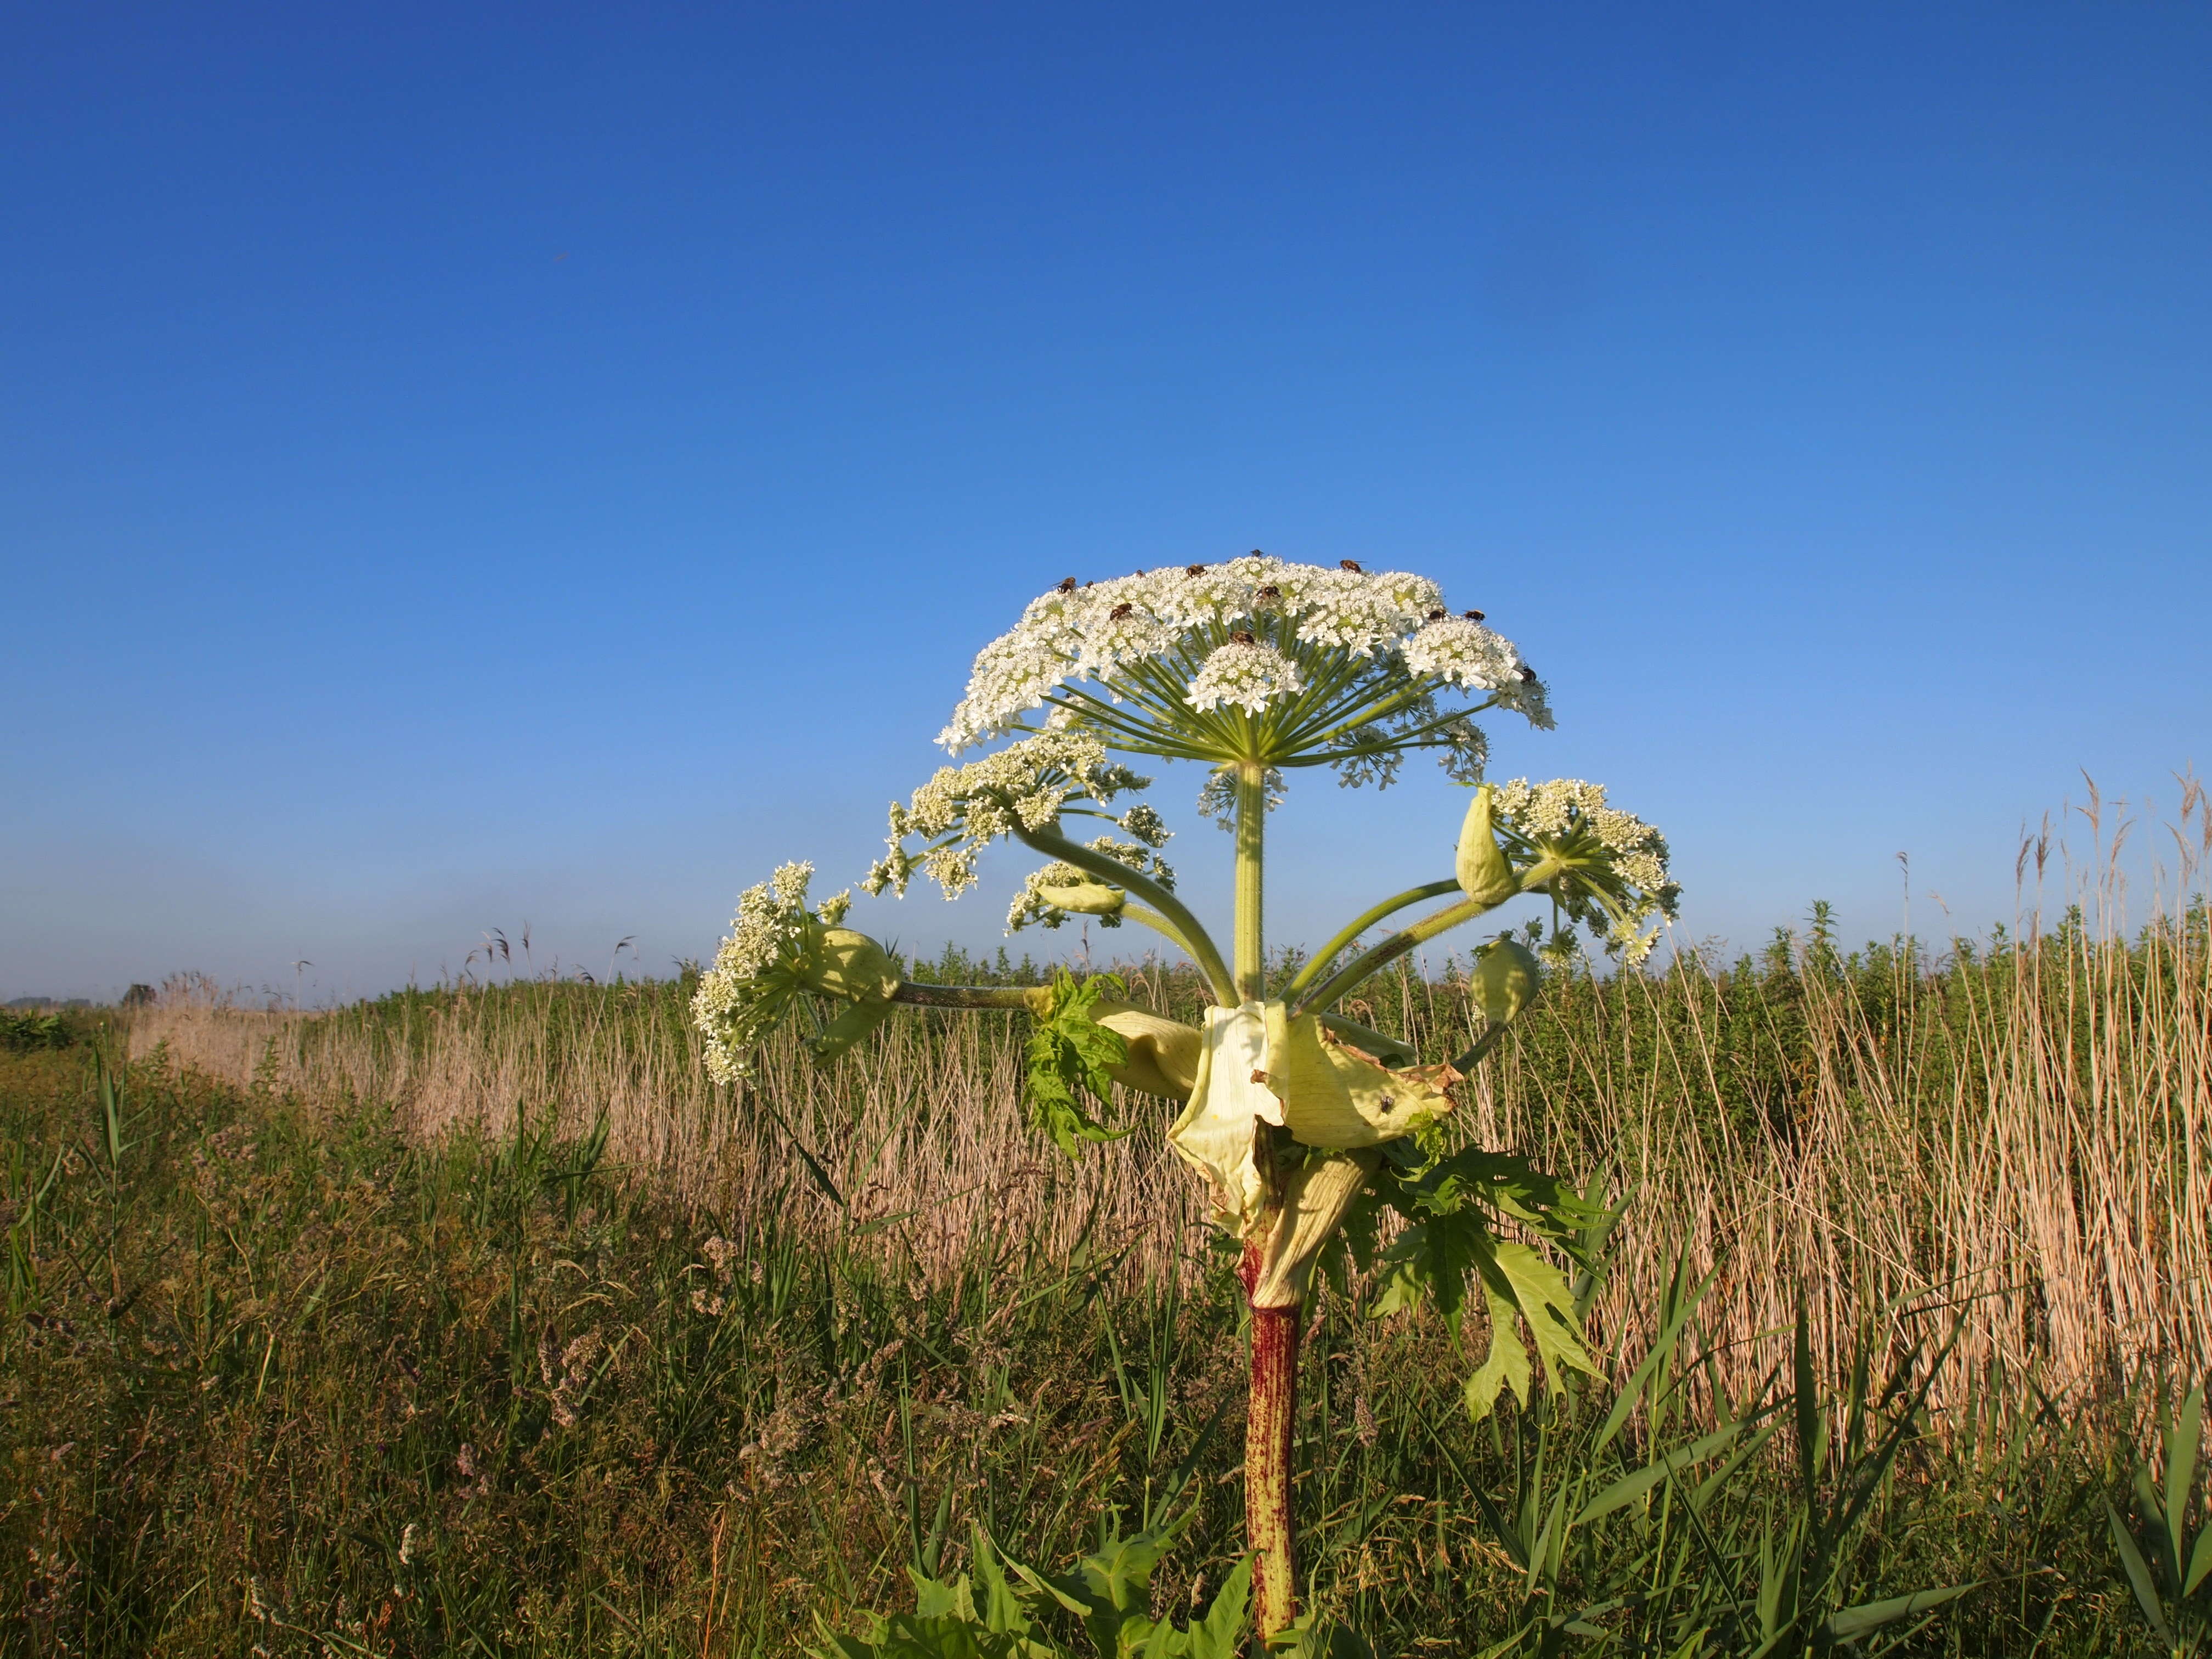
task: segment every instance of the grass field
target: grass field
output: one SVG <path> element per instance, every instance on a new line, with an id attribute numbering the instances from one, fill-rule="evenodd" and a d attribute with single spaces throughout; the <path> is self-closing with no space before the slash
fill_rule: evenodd
<path id="1" fill-rule="evenodd" d="M 779 1054 L 757 1089 L 718 1094 L 696 1064 L 679 981 L 598 986 L 526 981 L 408 993 L 322 1014 L 240 1009 L 182 981 L 149 1010 L 65 1017 L 73 1042 L 0 1054 L 7 1163 L 0 1650 L 27 1653 L 789 1653 L 857 1607 L 910 1603 L 905 1570 L 953 1571 L 979 1523 L 1012 1555 L 1055 1569 L 1096 1542 L 1109 1510 L 1127 1528 L 1195 1507 L 1157 1588 L 1184 1607 L 1236 1563 L 1243 1379 L 1237 1295 L 1148 1101 L 1126 1103 L 1135 1133 L 1071 1164 L 1020 1125 L 1018 1030 L 996 1015 L 929 1013 L 824 1071 Z M 1974 1585 L 1946 1605 L 1884 1626 L 1863 1650 L 1994 1655 L 2181 1652 L 2204 1636 L 2212 1583 L 2179 1594 L 2191 1530 L 2206 1525 L 2202 1474 L 2135 1471 L 2172 1438 L 2179 1397 L 2212 1365 L 2212 963 L 2201 905 L 2124 931 L 2109 889 L 2043 935 L 1841 952 L 1823 917 L 1753 958 L 1604 980 L 1563 974 L 1466 1092 L 1467 1130 L 1599 1184 L 1623 1209 L 1586 1289 L 1590 1327 L 1615 1378 L 1555 1407 L 1473 1425 L 1458 1402 L 1468 1354 L 1433 1316 L 1370 1319 L 1358 1278 L 1322 1292 L 1311 1314 L 1298 1496 L 1312 1591 L 1387 1653 L 1519 1651 L 1750 1652 L 1783 1570 L 1827 1611 L 1918 1590 Z M 1575 1526 L 1595 1492 L 1750 1409 L 1774 1431 L 1692 1516 L 1689 1497 L 1717 1462 Z M 1382 981 L 1356 1015 L 1446 1053 L 1469 1030 L 1466 992 L 1451 969 Z M 1196 986 L 1144 964 L 1128 974 L 1140 997 L 1187 1011 Z M 2106 1504 L 2130 1526 L 2145 1583 L 2132 1586 Z M 1020 972 L 948 957 L 945 978 Z"/>

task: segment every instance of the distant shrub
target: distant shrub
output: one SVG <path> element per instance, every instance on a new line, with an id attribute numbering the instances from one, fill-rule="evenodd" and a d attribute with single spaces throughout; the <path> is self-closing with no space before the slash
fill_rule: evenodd
<path id="1" fill-rule="evenodd" d="M 27 1012 L 18 1014 L 0 1012 L 0 1048 L 16 1053 L 65 1048 L 72 1045 L 76 1036 L 59 1013 Z"/>

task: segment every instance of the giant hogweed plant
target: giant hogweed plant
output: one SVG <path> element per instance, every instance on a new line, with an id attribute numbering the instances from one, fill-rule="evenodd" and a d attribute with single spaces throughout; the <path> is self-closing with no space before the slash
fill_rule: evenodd
<path id="1" fill-rule="evenodd" d="M 1025 1106 L 1067 1153 L 1115 1133 L 1093 1112 L 1116 1085 L 1177 1105 L 1166 1139 L 1206 1186 L 1213 1222 L 1239 1244 L 1250 1333 L 1246 1486 L 1255 1625 L 1273 1638 L 1297 1617 L 1291 1468 L 1301 1304 L 1325 1255 L 1377 1272 L 1381 1314 L 1429 1302 L 1455 1325 L 1470 1304 L 1487 1311 L 1489 1351 L 1465 1384 L 1468 1407 L 1480 1415 L 1508 1389 L 1526 1403 L 1538 1369 L 1553 1390 L 1569 1370 L 1593 1370 L 1565 1275 L 1544 1247 L 1570 1249 L 1594 1212 L 1571 1187 L 1504 1150 L 1447 1147 L 1454 1090 L 1540 991 L 1538 960 L 1507 933 L 1480 950 L 1472 982 L 1485 1025 L 1466 1052 L 1433 1061 L 1335 1012 L 1372 975 L 1423 945 L 1526 895 L 1551 902 L 1526 935 L 1567 953 L 1580 927 L 1626 961 L 1642 958 L 1676 897 L 1658 833 L 1581 781 L 1484 782 L 1486 714 L 1552 725 L 1543 683 L 1478 611 L 1450 612 L 1437 584 L 1419 575 L 1288 562 L 1259 555 L 1054 588 L 976 658 L 968 692 L 938 740 L 952 753 L 990 745 L 981 757 L 942 769 L 891 814 L 888 851 L 861 884 L 902 895 L 919 875 L 955 898 L 972 884 L 985 849 L 1007 841 L 1042 860 L 1013 902 L 1008 925 L 1058 927 L 1073 915 L 1151 928 L 1196 964 L 1214 1002 L 1194 1029 L 1121 1000 L 1110 975 L 1025 988 L 914 984 L 881 944 L 843 926 L 850 890 L 809 907 L 810 865 L 788 864 L 748 892 L 695 1002 L 709 1067 L 726 1082 L 746 1077 L 767 1030 L 805 1009 L 817 1057 L 842 1054 L 901 1006 L 1004 1009 L 1032 1019 Z M 1297 969 L 1271 981 L 1262 946 L 1266 823 L 1292 772 L 1327 766 L 1347 786 L 1387 786 L 1418 750 L 1472 788 L 1451 874 L 1382 899 L 1354 917 Z M 1224 951 L 1158 855 L 1170 833 L 1124 757 L 1200 762 L 1210 769 L 1198 806 L 1234 836 L 1232 921 Z M 1442 903 L 1376 940 L 1380 923 L 1433 900 Z M 1378 1249 L 1385 1210 L 1405 1224 Z"/>

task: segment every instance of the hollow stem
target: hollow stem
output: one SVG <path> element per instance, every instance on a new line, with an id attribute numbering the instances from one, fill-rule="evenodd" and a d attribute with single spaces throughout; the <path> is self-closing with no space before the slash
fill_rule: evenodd
<path id="1" fill-rule="evenodd" d="M 1250 1307 L 1250 1362 L 1245 1462 L 1248 1544 L 1254 1555 L 1255 1622 L 1262 1642 L 1289 1626 L 1297 1615 L 1296 1567 L 1293 1549 L 1291 1468 L 1301 1308 L 1294 1303 L 1287 1307 Z M 1248 1245 L 1240 1273 L 1249 1293 L 1260 1277 L 1262 1254 L 1257 1245 Z"/>
<path id="2" fill-rule="evenodd" d="M 1173 925 L 1206 979 L 1218 1002 L 1234 1005 L 1234 980 L 1212 939 L 1190 910 L 1165 887 L 1098 852 L 1082 846 L 1054 831 L 1030 830 L 1017 824 L 1012 833 L 1033 850 L 1079 868 L 1139 898 Z"/>
<path id="3" fill-rule="evenodd" d="M 1496 906 L 1486 901 L 1470 898 L 1437 912 L 1395 933 L 1357 957 L 1301 1000 L 1293 1012 L 1327 1010 L 1378 969 L 1450 928 L 1477 918 Z"/>
<path id="4" fill-rule="evenodd" d="M 1196 962 L 1197 954 L 1182 932 L 1166 918 L 1142 906 L 1125 902 L 1119 914 L 1124 920 L 1135 921 L 1161 934 Z"/>
<path id="5" fill-rule="evenodd" d="M 1239 1002 L 1260 1002 L 1265 996 L 1264 939 L 1262 925 L 1264 835 L 1266 811 L 1266 768 L 1255 761 L 1237 763 L 1235 886 L 1235 988 Z"/>
<path id="6" fill-rule="evenodd" d="M 1485 1030 L 1470 1047 L 1448 1062 L 1451 1069 L 1464 1074 L 1471 1073 L 1474 1067 L 1498 1045 L 1509 1028 L 1507 1023 L 1487 1024 Z"/>
<path id="7" fill-rule="evenodd" d="M 1401 908 L 1459 890 L 1456 879 L 1448 878 L 1406 890 L 1375 905 L 1347 924 L 1300 969 L 1283 989 L 1285 1000 L 1293 1000 L 1329 967 L 1330 963 L 1370 927 Z"/>

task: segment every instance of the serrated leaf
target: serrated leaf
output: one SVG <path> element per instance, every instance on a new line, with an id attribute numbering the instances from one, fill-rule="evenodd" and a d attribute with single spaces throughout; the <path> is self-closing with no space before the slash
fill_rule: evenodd
<path id="1" fill-rule="evenodd" d="M 917 1616 L 926 1617 L 955 1616 L 973 1620 L 976 1616 L 968 1577 L 964 1575 L 949 1583 L 929 1577 L 910 1566 L 907 1572 L 915 1589 Z"/>
<path id="2" fill-rule="evenodd" d="M 1249 1621 L 1249 1589 L 1253 1567 L 1252 1557 L 1247 1556 L 1238 1563 L 1214 1595 L 1205 1618 L 1192 1624 L 1188 1632 L 1188 1659 L 1238 1659 Z"/>
<path id="3" fill-rule="evenodd" d="M 1455 1335 L 1470 1276 L 1480 1277 L 1498 1245 L 1486 1217 L 1479 1209 L 1468 1208 L 1436 1214 L 1406 1229 L 1387 1251 L 1373 1310 L 1376 1317 L 1414 1309 L 1425 1300 L 1431 1302 Z"/>
<path id="4" fill-rule="evenodd" d="M 1490 1416 L 1503 1389 L 1510 1387 L 1518 1404 L 1525 1409 L 1528 1401 L 1534 1376 L 1528 1354 L 1516 1329 L 1516 1312 L 1512 1304 L 1486 1291 L 1491 1322 L 1490 1348 L 1484 1363 L 1464 1385 L 1463 1399 L 1470 1417 L 1479 1422 Z"/>
<path id="5" fill-rule="evenodd" d="M 1004 1566 L 988 1537 L 980 1524 L 975 1525 L 972 1534 L 973 1571 L 976 1587 L 982 1591 L 981 1617 L 987 1629 L 1029 1637 L 1034 1631 L 1018 1595 L 1008 1581 Z"/>
<path id="6" fill-rule="evenodd" d="M 1110 1098 L 1114 1068 L 1128 1060 L 1128 1044 L 1121 1035 L 1094 1022 L 1091 1011 L 1109 990 L 1118 994 L 1127 988 L 1115 975 L 1089 975 L 1079 985 L 1065 969 L 1057 970 L 1043 1012 L 1036 1014 L 1025 1045 L 1026 1074 L 1023 1097 L 1033 1125 L 1050 1136 L 1063 1154 L 1075 1158 L 1084 1145 L 1119 1139 L 1130 1131 L 1109 1129 L 1084 1110 L 1079 1091 L 1085 1091 L 1100 1100 Z"/>
<path id="7" fill-rule="evenodd" d="M 1562 1272 L 1528 1244 L 1516 1242 L 1497 1244 L 1484 1266 L 1485 1279 L 1492 1290 L 1507 1295 L 1516 1304 L 1551 1389 L 1556 1391 L 1564 1385 L 1563 1370 L 1574 1369 L 1595 1376 L 1601 1374 L 1583 1343 L 1574 1312 L 1574 1296 Z"/>

